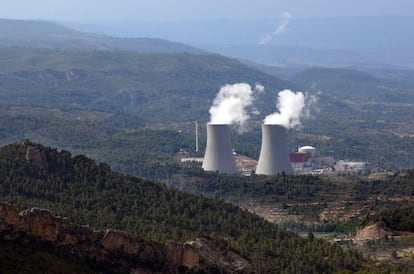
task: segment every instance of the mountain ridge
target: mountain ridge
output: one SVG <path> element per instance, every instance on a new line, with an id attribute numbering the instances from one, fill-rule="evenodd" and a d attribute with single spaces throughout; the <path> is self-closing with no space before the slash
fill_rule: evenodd
<path id="1" fill-rule="evenodd" d="M 37 48 L 55 48 L 93 50 L 122 50 L 144 52 L 155 52 L 176 53 L 180 52 L 197 53 L 202 53 L 203 51 L 191 46 L 176 42 L 169 41 L 164 39 L 150 38 L 118 38 L 109 36 L 78 31 L 68 28 L 61 24 L 48 21 L 26 20 L 0 19 L 0 45 L 7 46 Z"/>
<path id="2" fill-rule="evenodd" d="M 217 269 L 213 261 L 204 256 L 200 256 L 200 248 L 208 248 L 208 239 L 198 239 L 191 244 L 168 241 L 164 244 L 147 241 L 137 236 L 133 237 L 126 232 L 108 229 L 104 231 L 92 229 L 88 226 L 82 226 L 69 222 L 67 218 L 56 216 L 49 210 L 37 208 L 32 208 L 19 212 L 9 203 L 0 202 L 0 232 L 3 240 L 16 242 L 24 240 L 30 242 L 39 242 L 48 243 L 58 248 L 62 248 L 70 253 L 75 254 L 81 260 L 87 258 L 92 262 L 90 266 L 100 268 L 106 264 L 105 272 L 127 272 L 136 271 L 136 268 L 158 273 L 176 273 L 180 267 L 195 272 L 214 272 L 221 271 L 227 273 L 235 272 L 230 263 L 226 263 L 229 269 Z M 226 256 L 222 254 L 222 260 L 226 262 Z"/>

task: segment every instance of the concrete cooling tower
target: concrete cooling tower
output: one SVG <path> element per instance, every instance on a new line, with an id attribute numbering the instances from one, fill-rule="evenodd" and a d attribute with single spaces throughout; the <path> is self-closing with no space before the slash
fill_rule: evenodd
<path id="1" fill-rule="evenodd" d="M 262 124 L 262 142 L 260 154 L 256 170 L 256 174 L 267 175 L 275 175 L 279 173 L 292 174 L 293 170 L 289 157 L 288 152 L 287 131 L 285 127 L 278 125 L 272 125 Z"/>
<path id="2" fill-rule="evenodd" d="M 235 160 L 233 154 L 230 135 L 230 125 L 222 124 L 207 124 L 207 140 L 206 149 L 202 166 L 203 169 L 207 171 L 218 171 L 221 173 L 236 173 L 237 171 Z"/>

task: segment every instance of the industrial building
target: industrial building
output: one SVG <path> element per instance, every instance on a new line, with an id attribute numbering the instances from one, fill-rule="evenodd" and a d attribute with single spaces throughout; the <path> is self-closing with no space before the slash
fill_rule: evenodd
<path id="1" fill-rule="evenodd" d="M 316 148 L 311 146 L 303 146 L 299 147 L 297 152 L 291 153 L 289 155 L 290 160 L 292 164 L 295 173 L 300 174 L 322 174 L 327 175 L 343 173 L 365 173 L 369 172 L 369 164 L 366 162 L 362 162 L 346 161 L 342 160 L 336 161 L 334 157 L 328 156 L 320 156 Z"/>
<path id="2" fill-rule="evenodd" d="M 242 155 L 238 155 L 234 151 L 231 142 L 231 126 L 226 124 L 207 124 L 207 140 L 205 153 L 203 158 L 181 158 L 181 162 L 201 162 L 203 170 L 210 171 L 217 171 L 221 173 L 239 173 L 248 176 L 254 172 L 259 175 L 274 175 L 282 173 L 289 174 L 304 174 L 327 175 L 357 173 L 365 173 L 369 172 L 369 164 L 366 162 L 357 162 L 341 160 L 336 161 L 334 157 L 328 156 L 321 156 L 316 148 L 308 145 L 299 147 L 297 152 L 288 153 L 287 129 L 279 125 L 272 125 L 262 124 L 262 140 L 260 153 L 258 161 Z M 196 147 L 198 150 L 198 141 Z"/>
<path id="3" fill-rule="evenodd" d="M 335 167 L 335 171 L 338 173 L 365 173 L 369 172 L 369 164 L 366 162 L 356 162 L 350 161 L 340 160 L 336 162 Z"/>
<path id="4" fill-rule="evenodd" d="M 291 162 L 295 173 L 307 172 L 311 170 L 333 170 L 335 163 L 335 158 L 328 156 L 319 156 L 316 148 L 311 146 L 303 146 L 299 147 L 297 152 L 290 153 L 289 156 Z"/>

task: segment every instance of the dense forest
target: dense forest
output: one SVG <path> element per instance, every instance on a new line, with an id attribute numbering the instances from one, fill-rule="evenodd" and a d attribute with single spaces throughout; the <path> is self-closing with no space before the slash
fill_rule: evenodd
<path id="1" fill-rule="evenodd" d="M 261 211 L 261 207 L 272 207 L 271 213 L 283 216 L 284 221 L 276 221 L 280 225 L 297 231 L 341 232 L 350 232 L 365 223 L 365 219 L 372 216 L 385 209 L 406 207 L 414 205 L 411 198 L 414 193 L 414 187 L 413 183 L 414 178 L 413 171 L 403 171 L 388 175 L 384 175 L 380 178 L 370 178 L 358 176 L 326 177 L 321 177 L 309 175 L 287 176 L 281 174 L 274 176 L 261 176 L 255 175 L 249 176 L 229 175 L 207 172 L 196 166 L 182 168 L 177 168 L 177 174 L 163 181 L 169 185 L 187 192 L 217 199 L 222 199 L 254 211 Z M 297 221 L 288 221 L 286 214 L 292 216 Z M 269 214 L 263 213 L 264 218 Z"/>
<path id="2" fill-rule="evenodd" d="M 73 157 L 68 151 L 59 151 L 26 141 L 2 147 L 0 151 L 0 161 L 1 199 L 9 201 L 21 208 L 36 206 L 51 208 L 58 214 L 69 217 L 74 221 L 81 224 L 89 224 L 96 227 L 110 227 L 125 230 L 152 240 L 161 241 L 168 239 L 189 240 L 201 235 L 205 235 L 221 240 L 225 248 L 233 249 L 252 260 L 253 265 L 264 272 L 290 273 L 294 272 L 321 273 L 330 273 L 343 269 L 355 271 L 362 267 L 360 254 L 352 251 L 344 251 L 341 247 L 310 237 L 306 239 L 281 229 L 246 211 L 227 203 L 199 197 L 168 188 L 160 184 L 130 176 L 112 172 L 109 166 L 103 163 L 99 164 L 81 155 Z"/>
<path id="3" fill-rule="evenodd" d="M 369 221 L 380 221 L 384 222 L 386 226 L 392 229 L 400 231 L 405 231 L 414 232 L 414 207 L 410 206 L 412 207 L 392 208 L 384 209 L 378 212 L 376 215 L 369 219 Z"/>

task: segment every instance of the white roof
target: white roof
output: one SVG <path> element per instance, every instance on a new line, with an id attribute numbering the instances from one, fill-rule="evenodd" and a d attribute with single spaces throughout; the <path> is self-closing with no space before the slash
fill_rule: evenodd
<path id="1" fill-rule="evenodd" d="M 308 146 L 303 146 L 298 149 L 303 150 L 314 150 L 315 148 L 316 147 Z"/>

